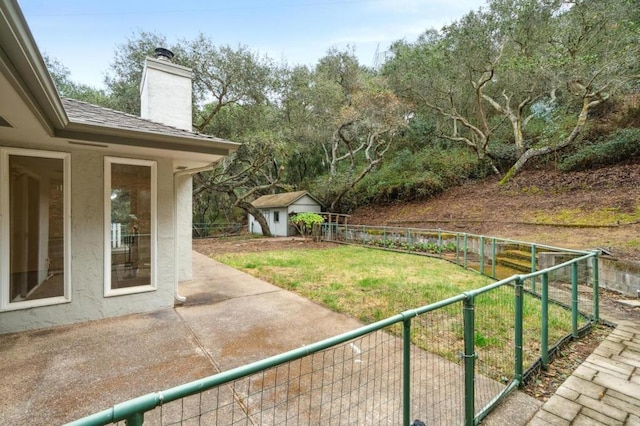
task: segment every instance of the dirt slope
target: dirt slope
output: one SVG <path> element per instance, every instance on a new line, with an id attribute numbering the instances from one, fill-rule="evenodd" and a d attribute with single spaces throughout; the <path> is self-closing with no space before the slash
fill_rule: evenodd
<path id="1" fill-rule="evenodd" d="M 640 261 L 640 163 L 574 173 L 563 173 L 552 171 L 526 171 L 501 187 L 496 178 L 466 184 L 447 191 L 439 196 L 425 201 L 378 206 L 367 206 L 355 211 L 349 220 L 349 224 L 363 224 L 445 229 L 510 238 L 570 248 L 604 248 L 610 250 L 615 257 Z"/>

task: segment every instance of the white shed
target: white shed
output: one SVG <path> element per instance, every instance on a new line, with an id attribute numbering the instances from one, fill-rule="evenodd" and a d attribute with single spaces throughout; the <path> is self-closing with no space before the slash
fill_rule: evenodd
<path id="1" fill-rule="evenodd" d="M 294 214 L 305 212 L 313 212 L 318 213 L 322 211 L 321 203 L 314 197 L 306 191 L 298 191 L 287 193 L 266 195 L 259 198 L 252 202 L 252 205 L 260 210 L 265 217 L 271 231 L 274 236 L 293 236 L 297 234 L 295 227 L 289 223 L 289 217 Z M 249 214 L 249 232 L 254 233 L 261 234 L 262 230 L 260 225 L 253 215 Z"/>

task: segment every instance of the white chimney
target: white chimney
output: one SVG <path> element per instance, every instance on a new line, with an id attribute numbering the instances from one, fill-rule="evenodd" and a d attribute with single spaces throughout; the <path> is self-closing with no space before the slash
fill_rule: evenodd
<path id="1" fill-rule="evenodd" d="M 153 121 L 192 132 L 192 73 L 191 69 L 172 63 L 173 53 L 165 48 L 155 48 L 156 58 L 146 58 L 140 87 L 141 97 L 141 117 Z"/>

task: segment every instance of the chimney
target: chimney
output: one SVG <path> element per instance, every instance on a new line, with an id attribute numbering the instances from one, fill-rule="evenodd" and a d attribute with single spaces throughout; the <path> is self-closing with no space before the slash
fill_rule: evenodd
<path id="1" fill-rule="evenodd" d="M 191 69 L 172 63 L 174 53 L 164 48 L 156 48 L 155 53 L 155 58 L 146 57 L 140 86 L 141 100 L 141 117 L 160 123 L 192 132 L 192 73 Z"/>

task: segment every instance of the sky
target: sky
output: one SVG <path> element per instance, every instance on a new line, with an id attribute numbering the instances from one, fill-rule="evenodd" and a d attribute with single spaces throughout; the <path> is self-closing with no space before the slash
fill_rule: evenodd
<path id="1" fill-rule="evenodd" d="M 438 29 L 457 20 L 470 11 L 485 6 L 485 0 L 210 0 L 116 0 L 104 1 L 82 0 L 18 0 L 40 51 L 58 60 L 70 70 L 72 81 L 101 88 L 116 49 L 141 31 L 163 34 L 171 45 L 183 39 L 193 39 L 201 32 L 210 37 L 217 45 L 246 46 L 251 50 L 279 62 L 312 66 L 332 48 L 342 49 L 352 46 L 361 64 L 371 66 L 375 64 L 376 52 L 383 53 L 395 41 L 402 39 L 412 42 L 427 29 L 434 28 Z"/>

